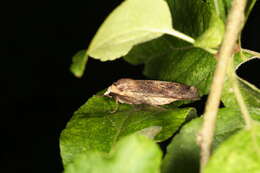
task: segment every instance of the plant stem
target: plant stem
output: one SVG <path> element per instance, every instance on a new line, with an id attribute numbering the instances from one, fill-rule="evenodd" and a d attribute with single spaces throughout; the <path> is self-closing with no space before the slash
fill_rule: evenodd
<path id="1" fill-rule="evenodd" d="M 168 34 L 183 40 L 188 42 L 192 44 L 195 43 L 195 40 L 191 37 L 183 33 L 173 29 L 171 30 L 167 30 L 163 32 L 167 34 Z"/>
<path id="2" fill-rule="evenodd" d="M 241 111 L 243 118 L 245 122 L 245 127 L 246 129 L 250 129 L 252 126 L 252 120 L 249 114 L 247 107 L 245 103 L 242 95 L 239 88 L 239 84 L 235 75 L 233 64 L 233 59 L 231 59 L 229 65 L 228 75 L 230 79 L 234 93 L 235 96 Z"/>
<path id="3" fill-rule="evenodd" d="M 242 28 L 245 16 L 244 15 L 244 11 L 246 4 L 246 0 L 233 0 L 231 9 L 228 16 L 226 26 L 226 30 L 222 44 L 219 51 L 218 57 L 218 61 L 215 73 L 213 79 L 209 96 L 207 102 L 204 115 L 204 119 L 201 131 L 198 137 L 198 141 L 200 145 L 201 151 L 201 159 L 200 163 L 201 173 L 203 169 L 208 161 L 210 155 L 212 139 L 214 134 L 216 118 L 220 101 L 221 94 L 223 86 L 227 68 L 229 60 L 233 56 L 235 46 Z"/>
<path id="4" fill-rule="evenodd" d="M 210 53 L 214 55 L 217 53 L 217 50 L 210 48 L 201 48 L 203 49 Z"/>
<path id="5" fill-rule="evenodd" d="M 195 42 L 195 40 L 191 37 L 183 33 L 176 30 L 167 30 L 169 31 L 164 31 L 164 33 L 168 34 L 183 40 L 189 43 L 194 44 Z M 218 52 L 214 49 L 210 48 L 201 48 L 212 54 L 216 54 Z"/>

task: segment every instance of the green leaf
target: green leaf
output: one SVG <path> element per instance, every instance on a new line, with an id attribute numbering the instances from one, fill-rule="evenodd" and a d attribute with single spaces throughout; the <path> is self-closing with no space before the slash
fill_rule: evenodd
<path id="1" fill-rule="evenodd" d="M 208 94 L 209 89 L 215 68 L 216 60 L 214 56 L 201 49 L 193 47 L 194 46 L 169 36 L 163 36 L 159 38 L 136 46 L 124 57 L 126 61 L 135 65 L 140 64 L 144 64 L 144 75 L 150 78 L 154 79 L 178 82 L 197 87 L 202 95 Z M 221 30 L 222 26 L 217 21 L 216 10 L 214 6 L 213 7 L 215 1 L 207 1 L 208 3 L 202 1 L 192 0 L 188 1 L 178 0 L 167 0 L 168 3 L 171 10 L 173 21 L 173 27 L 178 30 L 195 38 L 196 38 L 197 43 L 204 44 L 203 42 L 207 43 L 214 42 L 214 38 L 210 39 L 207 35 L 214 37 L 222 38 Z M 230 3 L 229 1 L 219 1 L 218 7 L 224 9 L 219 13 L 224 14 L 225 10 L 229 9 Z M 216 36 L 213 32 L 218 33 Z M 205 48 L 208 46 L 200 46 Z"/>
<path id="2" fill-rule="evenodd" d="M 196 140 L 197 135 L 201 127 L 203 120 L 202 118 L 197 118 L 188 123 L 182 127 L 180 133 L 175 136 L 170 144 L 167 148 L 167 153 L 163 161 L 162 168 L 162 173 L 168 173 L 172 172 L 177 173 L 182 173 L 199 172 L 200 150 Z M 244 127 L 244 123 L 239 109 L 223 108 L 219 110 L 215 134 L 213 142 L 213 149 L 216 149 L 220 143 L 221 143 L 236 132 Z M 260 109 L 254 109 L 250 109 L 250 113 L 253 119 L 260 121 Z"/>
<path id="3" fill-rule="evenodd" d="M 163 61 L 159 58 L 152 58 L 147 62 L 144 70 L 144 74 L 149 77 L 152 78 L 169 81 L 173 81 L 190 85 L 194 86 L 199 89 L 201 95 L 208 93 L 209 87 L 211 83 L 213 75 L 214 69 L 216 63 L 214 57 L 210 54 L 198 48 L 193 48 L 185 50 L 178 50 L 173 52 L 169 55 L 165 55 Z"/>
<path id="4" fill-rule="evenodd" d="M 225 28 L 222 20 L 214 13 L 213 12 L 209 22 L 209 26 L 204 32 L 204 33 L 197 38 L 195 43 L 194 44 L 195 47 L 208 48 L 217 48 L 220 44 L 223 38 L 224 32 L 224 28 Z"/>
<path id="5" fill-rule="evenodd" d="M 166 155 L 163 161 L 162 168 L 162 173 L 169 173 L 173 172 L 178 173 L 187 173 L 191 172 L 194 173 L 199 172 L 199 147 L 197 146 L 196 139 L 196 135 L 202 123 L 201 118 L 198 118 L 193 120 L 187 124 L 181 129 L 180 133 L 175 136 L 172 141 L 168 146 Z"/>
<path id="6" fill-rule="evenodd" d="M 150 78 L 154 79 L 171 81 L 183 83 L 188 85 L 192 85 L 198 88 L 200 92 L 200 95 L 204 95 L 208 93 L 215 68 L 216 60 L 214 56 L 199 48 L 194 47 L 194 45 L 186 43 L 170 36 L 165 35 L 157 39 L 136 46 L 123 58 L 131 64 L 144 64 L 144 75 Z M 221 19 L 217 16 L 215 11 L 209 3 L 201 1 L 195 0 L 183 1 L 185 0 L 167 0 L 170 8 L 173 20 L 173 28 L 197 39 L 195 45 L 204 48 L 213 48 L 218 46 L 222 39 L 224 31 L 224 25 Z"/>
<path id="7" fill-rule="evenodd" d="M 247 2 L 247 6 L 245 11 L 245 15 L 248 19 L 248 17 L 256 2 L 256 0 L 248 0 Z"/>
<path id="8" fill-rule="evenodd" d="M 248 107 L 254 107 L 259 108 L 260 106 L 260 90 L 255 86 L 244 80 L 238 76 L 236 76 L 238 80 L 239 88 L 244 100 Z M 235 97 L 231 81 L 228 76 L 225 82 L 223 91 L 222 96 L 222 100 L 224 104 L 226 107 L 230 107 L 239 108 L 239 106 L 236 100 L 236 97 Z M 258 58 L 253 56 L 249 54 L 236 54 L 235 58 L 234 59 L 234 70 L 238 69 L 242 64 L 255 58 Z"/>
<path id="9" fill-rule="evenodd" d="M 188 85 L 192 85 L 199 89 L 201 95 L 207 94 L 212 80 L 213 75 L 216 62 L 215 57 L 207 52 L 199 48 L 195 48 L 182 42 L 168 36 L 164 36 L 163 38 L 157 39 L 145 44 L 138 46 L 136 50 L 135 48 L 124 58 L 129 62 L 133 64 L 138 64 L 145 63 L 144 71 L 144 75 L 150 78 L 155 79 L 178 82 Z"/>
<path id="10" fill-rule="evenodd" d="M 215 11 L 218 16 L 220 16 L 223 21 L 226 21 L 228 14 L 230 7 L 231 9 L 231 4 L 232 0 L 211 0 L 209 1 L 211 5 L 211 6 Z"/>
<path id="11" fill-rule="evenodd" d="M 214 9 L 217 15 L 220 16 L 223 21 L 226 21 L 228 14 L 229 11 L 231 7 L 232 1 L 233 0 L 208 0 L 208 1 L 213 9 Z M 248 17 L 252 9 L 256 2 L 256 0 L 247 0 L 247 6 L 245 10 L 245 16 Z"/>
<path id="12" fill-rule="evenodd" d="M 232 172 L 239 173 L 243 173 L 247 172 L 254 173 L 259 173 L 260 169 L 260 125 L 255 123 L 253 128 L 248 130 L 242 130 L 238 133 L 231 137 L 220 145 L 220 146 L 215 152 L 208 163 L 205 169 L 204 173 L 228 173 Z"/>
<path id="13" fill-rule="evenodd" d="M 97 152 L 90 152 L 82 154 L 72 163 L 68 165 L 65 169 L 64 173 L 160 173 L 160 168 L 162 153 L 158 145 L 157 146 L 154 142 L 143 136 L 137 135 L 131 135 L 124 138 L 118 142 L 115 148 L 113 148 L 112 152 L 109 154 Z"/>
<path id="14" fill-rule="evenodd" d="M 61 153 L 64 165 L 66 165 L 73 160 L 78 154 L 90 151 L 96 151 L 109 152 L 116 142 L 122 137 L 133 133 L 137 133 L 145 135 L 158 141 L 162 141 L 167 139 L 173 135 L 186 120 L 196 116 L 196 111 L 192 108 L 184 108 L 180 109 L 178 108 L 168 109 L 142 105 L 138 107 L 134 105 L 120 104 L 118 109 L 115 113 L 111 113 L 116 110 L 117 105 L 114 100 L 106 97 L 98 96 L 93 96 L 77 111 L 76 111 L 64 130 L 62 132 L 60 142 Z"/>
<path id="15" fill-rule="evenodd" d="M 200 0 L 167 0 L 168 3 L 171 10 L 172 17 L 173 21 L 173 28 L 192 37 L 196 39 L 195 45 L 199 47 L 208 48 L 214 48 L 219 46 L 222 40 L 224 32 L 224 23 L 216 13 L 215 9 L 207 2 Z"/>
<path id="16" fill-rule="evenodd" d="M 162 36 L 164 33 L 175 32 L 172 28 L 171 15 L 167 3 L 163 0 L 126 0 L 112 12 L 104 22 L 98 31 L 91 43 L 87 51 L 88 55 L 94 58 L 98 59 L 102 61 L 113 60 L 122 56 L 126 55 L 134 45 Z"/>
<path id="17" fill-rule="evenodd" d="M 150 126 L 152 127 L 145 128 L 139 131 L 138 130 L 138 134 L 143 135 L 151 139 L 154 139 L 157 134 L 162 130 L 162 127 L 160 126 Z"/>
<path id="18" fill-rule="evenodd" d="M 86 50 L 83 50 L 79 51 L 74 55 L 72 59 L 72 63 L 70 67 L 70 70 L 75 76 L 81 78 L 83 74 L 85 69 L 85 64 L 87 63 L 88 57 L 86 54 Z"/>

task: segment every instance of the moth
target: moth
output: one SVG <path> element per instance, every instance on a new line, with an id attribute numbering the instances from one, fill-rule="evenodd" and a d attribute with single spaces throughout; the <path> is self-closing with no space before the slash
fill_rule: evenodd
<path id="1" fill-rule="evenodd" d="M 151 80 L 136 80 L 127 78 L 123 78 L 115 82 L 110 86 L 108 88 L 104 95 L 110 97 L 115 98 L 116 102 L 130 104 L 144 104 L 156 106 L 168 104 L 173 102 L 177 100 L 197 100 L 199 97 L 198 90 L 193 86 L 188 86 L 183 84 L 172 82 L 161 81 Z"/>

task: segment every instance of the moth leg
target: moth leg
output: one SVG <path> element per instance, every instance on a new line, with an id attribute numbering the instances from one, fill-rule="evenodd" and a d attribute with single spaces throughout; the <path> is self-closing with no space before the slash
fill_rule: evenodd
<path id="1" fill-rule="evenodd" d="M 110 113 L 114 113 L 118 111 L 117 110 L 119 109 L 119 99 L 118 101 L 117 97 L 115 97 L 116 106 L 114 110 L 110 111 Z"/>

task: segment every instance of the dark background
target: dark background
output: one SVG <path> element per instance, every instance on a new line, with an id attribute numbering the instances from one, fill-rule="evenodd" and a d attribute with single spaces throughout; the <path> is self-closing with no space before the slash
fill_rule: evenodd
<path id="1" fill-rule="evenodd" d="M 1 85 L 2 91 L 0 103 L 1 103 L 1 156 L 2 162 L 1 172 L 20 172 L 23 170 L 30 172 L 44 173 L 48 172 L 57 173 L 62 171 L 61 160 L 59 154 L 59 145 L 58 141 L 59 135 L 74 111 L 88 99 L 92 95 L 108 86 L 114 81 L 122 77 L 143 78 L 142 73 L 142 66 L 135 67 L 128 64 L 121 60 L 102 63 L 96 60 L 90 59 L 87 65 L 86 71 L 82 79 L 75 78 L 69 71 L 69 67 L 71 63 L 71 57 L 79 50 L 86 48 L 100 25 L 104 19 L 122 0 L 113 1 L 85 1 L 84 3 L 73 1 L 69 2 L 57 1 L 47 1 L 41 2 L 35 1 L 35 4 L 22 2 L 16 2 L 7 6 L 8 11 L 3 14 L 3 19 L 1 25 L 3 35 L 1 39 L 3 43 L 1 46 Z M 243 47 L 260 52 L 260 48 L 259 44 L 260 38 L 260 2 L 258 2 L 251 14 L 244 30 L 242 39 Z M 243 67 L 239 70 L 239 74 L 259 87 L 260 82 L 259 75 L 260 61 Z"/>

